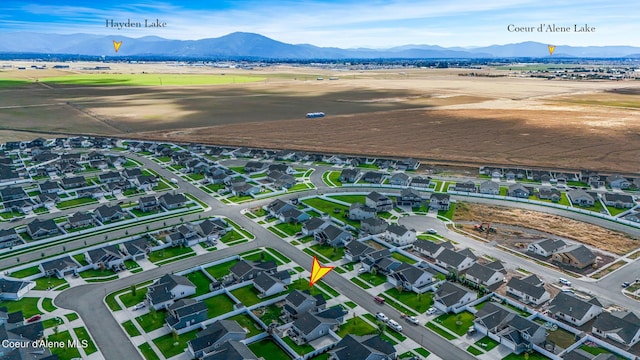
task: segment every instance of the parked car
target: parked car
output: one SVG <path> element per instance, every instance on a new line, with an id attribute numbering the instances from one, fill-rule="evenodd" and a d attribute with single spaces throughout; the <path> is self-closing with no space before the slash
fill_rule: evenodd
<path id="1" fill-rule="evenodd" d="M 384 313 L 380 312 L 379 312 L 377 313 L 376 314 L 376 318 L 386 323 L 389 319 Z"/>
<path id="2" fill-rule="evenodd" d="M 564 278 L 559 278 L 559 283 L 561 283 L 563 285 L 567 286 L 571 286 L 571 282 Z"/>
<path id="3" fill-rule="evenodd" d="M 146 307 L 146 303 L 145 302 L 141 302 L 137 304 L 136 304 L 133 309 L 134 310 L 138 310 L 143 308 Z"/>
<path id="4" fill-rule="evenodd" d="M 387 323 L 389 327 L 398 332 L 401 332 L 403 329 L 401 325 L 394 320 L 393 319 L 389 319 Z"/>
<path id="5" fill-rule="evenodd" d="M 419 320 L 414 316 L 409 316 L 405 314 L 402 314 L 401 317 L 405 319 L 408 322 L 415 325 L 419 324 Z"/>
<path id="6" fill-rule="evenodd" d="M 475 333 L 476 331 L 475 327 L 473 326 L 469 327 L 469 328 L 467 332 L 468 335 L 471 335 Z"/>
<path id="7" fill-rule="evenodd" d="M 437 234 L 437 230 L 433 229 L 434 228 L 430 228 L 425 231 L 429 234 Z"/>
<path id="8" fill-rule="evenodd" d="M 32 323 L 40 320 L 41 319 L 41 315 L 35 315 L 31 317 L 26 320 L 27 323 Z"/>
<path id="9" fill-rule="evenodd" d="M 429 315 L 435 314 L 437 310 L 433 307 L 431 307 L 427 310 L 426 314 Z"/>
<path id="10" fill-rule="evenodd" d="M 622 287 L 625 288 L 630 286 L 630 282 L 627 281 L 622 283 Z"/>
<path id="11" fill-rule="evenodd" d="M 361 266 L 358 270 L 358 274 L 362 274 L 366 272 L 366 269 L 362 267 Z"/>

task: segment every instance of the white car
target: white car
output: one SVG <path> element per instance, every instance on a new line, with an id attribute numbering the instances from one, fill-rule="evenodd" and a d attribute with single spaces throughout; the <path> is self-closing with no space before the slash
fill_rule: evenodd
<path id="1" fill-rule="evenodd" d="M 401 325 L 394 320 L 393 319 L 389 319 L 387 323 L 389 327 L 398 332 L 401 332 L 403 328 L 402 327 Z"/>
<path id="2" fill-rule="evenodd" d="M 414 316 L 408 316 L 404 318 L 407 319 L 405 320 L 412 324 L 416 325 L 419 324 L 419 320 Z"/>
<path id="3" fill-rule="evenodd" d="M 361 266 L 358 270 L 358 274 L 364 274 L 366 271 L 366 269 L 362 267 Z"/>
<path id="4" fill-rule="evenodd" d="M 146 307 L 146 303 L 145 302 L 141 302 L 137 304 L 136 304 L 133 309 L 134 310 L 138 310 L 143 308 Z"/>
<path id="5" fill-rule="evenodd" d="M 386 323 L 389 319 L 388 318 L 384 313 L 380 312 L 376 313 L 376 318 Z"/>
<path id="6" fill-rule="evenodd" d="M 426 314 L 429 315 L 435 314 L 437 310 L 433 307 L 431 307 L 427 310 Z"/>
<path id="7" fill-rule="evenodd" d="M 425 231 L 429 234 L 437 234 L 437 230 L 433 229 L 434 228 L 430 228 Z"/>
<path id="8" fill-rule="evenodd" d="M 571 286 L 571 282 L 564 278 L 559 278 L 559 283 L 561 283 L 563 285 L 567 286 Z"/>

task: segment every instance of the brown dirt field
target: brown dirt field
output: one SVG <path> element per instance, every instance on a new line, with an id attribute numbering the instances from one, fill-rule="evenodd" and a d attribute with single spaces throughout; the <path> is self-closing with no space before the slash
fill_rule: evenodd
<path id="1" fill-rule="evenodd" d="M 457 221 L 489 222 L 539 230 L 561 237 L 567 238 L 612 253 L 622 255 L 638 248 L 638 239 L 634 239 L 630 236 L 623 233 L 563 217 L 540 212 L 521 209 L 465 203 L 458 203 L 455 210 L 454 217 Z"/>
<path id="2" fill-rule="evenodd" d="M 353 154 L 413 157 L 429 161 L 463 164 L 495 164 L 631 172 L 640 172 L 637 155 L 640 151 L 640 112 L 632 106 L 625 108 L 620 105 L 640 103 L 640 95 L 632 82 L 597 81 L 553 81 L 514 77 L 492 78 L 457 76 L 469 69 L 426 69 L 351 71 L 285 66 L 274 66 L 250 70 L 183 67 L 167 64 L 110 64 L 113 73 L 180 73 L 240 74 L 266 77 L 266 81 L 257 83 L 186 87 L 64 87 L 48 88 L 40 83 L 0 91 L 0 116 L 2 129 L 118 135 L 139 138 L 292 149 Z M 79 72 L 79 70 L 45 70 L 1 71 L 0 78 L 31 79 Z M 304 119 L 304 113 L 323 110 L 328 117 L 314 120 Z M 340 76 L 338 81 L 316 81 L 315 76 Z M 98 64 L 82 63 L 72 67 L 93 66 Z"/>

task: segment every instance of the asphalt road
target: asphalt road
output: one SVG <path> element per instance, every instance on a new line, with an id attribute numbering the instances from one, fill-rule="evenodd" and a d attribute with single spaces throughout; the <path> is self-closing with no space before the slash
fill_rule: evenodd
<path id="1" fill-rule="evenodd" d="M 119 326 L 102 300 L 106 294 L 142 282 L 157 278 L 165 274 L 190 268 L 251 249 L 264 246 L 274 248 L 309 271 L 311 266 L 311 258 L 307 255 L 279 238 L 269 231 L 240 214 L 240 210 L 247 207 L 259 206 L 271 202 L 273 198 L 256 201 L 241 205 L 225 205 L 191 184 L 179 178 L 179 183 L 182 192 L 189 192 L 211 206 L 212 210 L 199 214 L 184 216 L 185 221 L 213 215 L 221 215 L 226 216 L 256 235 L 256 240 L 230 248 L 190 258 L 107 283 L 84 285 L 66 290 L 58 295 L 55 300 L 56 306 L 76 311 L 82 317 L 106 359 L 139 359 L 140 355 L 130 342 L 128 337 Z M 424 327 L 405 326 L 404 334 L 443 359 L 475 359 L 472 355 L 450 343 Z M 368 311 L 374 313 L 381 310 L 381 306 L 372 301 L 371 295 L 336 273 L 332 272 L 325 279 L 326 283 L 342 293 L 348 293 L 350 298 Z M 369 191 L 373 189 L 362 188 L 352 189 L 330 189 L 321 181 L 321 175 L 327 168 L 320 168 L 311 176 L 318 189 L 300 193 L 284 195 L 280 198 L 287 199 L 310 195 L 349 191 Z M 494 200 L 488 200 L 493 204 L 528 208 L 596 223 L 599 219 L 553 208 Z M 514 266 L 523 266 L 531 269 L 535 264 L 469 239 L 464 241 L 474 241 L 474 248 L 480 247 L 494 256 L 503 259 Z M 618 292 L 613 292 L 593 283 L 583 282 L 585 286 L 593 285 L 594 294 L 620 304 L 631 301 Z M 145 168 L 153 169 L 166 178 L 177 177 L 154 162 L 143 157 L 131 156 L 143 163 Z M 388 306 L 384 306 L 384 312 L 390 317 L 401 323 L 399 312 Z M 546 277 L 557 277 L 563 275 L 545 267 L 540 267 L 541 274 Z M 103 235 L 86 239 L 88 245 L 104 241 Z M 474 202 L 485 202 L 486 199 L 456 196 L 456 198 Z M 84 246 L 74 242 L 65 244 L 67 251 Z M 429 225 L 441 231 L 447 231 L 441 223 L 436 222 Z M 125 235 L 124 231 L 111 233 L 110 238 L 117 238 Z M 603 220 L 602 225 L 609 228 L 618 224 Z M 140 226 L 128 231 L 132 233 L 142 230 Z M 452 233 L 447 236 L 465 238 L 458 234 Z M 387 192 L 399 192 L 385 189 L 374 189 Z M 633 269 L 637 270 L 640 266 L 635 261 Z M 2 260 L 0 266 L 7 266 Z M 149 224 L 151 228 L 159 224 Z"/>

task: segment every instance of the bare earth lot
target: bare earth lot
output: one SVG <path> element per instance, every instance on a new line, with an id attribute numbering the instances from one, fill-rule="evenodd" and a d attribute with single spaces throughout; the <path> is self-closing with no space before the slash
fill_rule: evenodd
<path id="1" fill-rule="evenodd" d="M 603 82 L 555 81 L 512 77 L 498 78 L 478 78 L 457 76 L 469 70 L 446 69 L 442 70 L 429 69 L 369 71 L 337 71 L 282 66 L 251 70 L 178 67 L 158 64 L 152 65 L 113 64 L 113 73 L 177 72 L 259 76 L 266 80 L 254 83 L 176 87 L 172 86 L 129 87 L 123 86 L 79 86 L 39 83 L 26 84 L 15 87 L 0 87 L 0 129 L 63 133 L 91 133 L 155 139 L 332 152 L 412 157 L 434 161 L 451 161 L 463 164 L 493 163 L 564 168 L 586 168 L 627 172 L 640 172 L 637 156 L 640 151 L 640 86 L 633 82 Z M 0 79 L 32 80 L 83 72 L 74 69 L 70 70 L 13 70 L 0 72 Z M 303 117 L 306 112 L 325 111 L 327 118 L 308 120 Z M 339 76 L 340 81 L 314 80 L 318 76 Z"/>
<path id="2" fill-rule="evenodd" d="M 457 222 L 471 222 L 475 223 L 490 222 L 498 227 L 498 234 L 489 236 L 489 240 L 494 240 L 507 246 L 523 249 L 516 243 L 527 244 L 540 236 L 530 236 L 525 230 L 529 229 L 576 241 L 614 254 L 623 255 L 637 249 L 638 240 L 626 234 L 567 218 L 529 210 L 467 203 L 459 203 L 456 207 L 454 217 Z M 465 229 L 472 231 L 472 225 L 467 225 Z M 499 225 L 507 225 L 504 229 Z M 521 228 L 525 231 L 520 231 L 516 228 Z"/>

